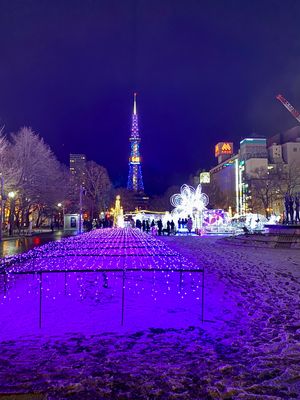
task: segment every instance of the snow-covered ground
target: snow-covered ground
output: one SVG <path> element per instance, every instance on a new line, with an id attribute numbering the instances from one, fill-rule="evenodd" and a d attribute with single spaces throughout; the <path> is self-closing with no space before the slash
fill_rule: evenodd
<path id="1" fill-rule="evenodd" d="M 39 279 L 36 275 L 15 278 L 0 305 L 0 393 L 32 393 L 42 399 L 280 399 L 300 398 L 300 251 L 236 246 L 225 240 L 213 237 L 162 237 L 162 244 L 180 253 L 190 261 L 189 265 L 205 266 L 205 322 L 201 324 L 201 273 L 184 273 L 180 283 L 179 272 L 132 272 L 126 276 L 124 306 L 124 326 L 121 325 L 123 276 L 121 272 L 108 272 L 106 277 L 100 272 L 57 274 L 43 277 L 42 328 L 38 329 L 39 319 Z"/>

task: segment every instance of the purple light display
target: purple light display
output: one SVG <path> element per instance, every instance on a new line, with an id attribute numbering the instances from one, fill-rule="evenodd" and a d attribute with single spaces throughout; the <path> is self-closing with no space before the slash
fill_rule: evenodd
<path id="1" fill-rule="evenodd" d="M 23 254 L 4 259 L 2 263 L 2 295 L 0 305 L 4 316 L 7 309 L 20 315 L 19 322 L 24 318 L 32 320 L 32 326 L 49 327 L 54 330 L 68 329 L 89 324 L 89 315 L 92 321 L 101 321 L 103 330 L 119 324 L 134 325 L 138 322 L 145 326 L 160 322 L 165 322 L 172 317 L 172 310 L 184 306 L 186 310 L 193 306 L 198 321 L 203 320 L 203 288 L 204 268 L 195 265 L 157 239 L 136 229 L 113 228 L 93 231 L 76 237 L 65 238 L 58 242 L 52 242 Z"/>

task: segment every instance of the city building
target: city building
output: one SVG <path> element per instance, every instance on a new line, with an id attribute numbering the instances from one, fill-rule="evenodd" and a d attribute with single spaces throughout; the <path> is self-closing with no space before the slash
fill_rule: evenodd
<path id="1" fill-rule="evenodd" d="M 77 175 L 81 173 L 85 166 L 86 161 L 86 157 L 85 154 L 70 154 L 70 171 L 72 175 Z"/>
<path id="2" fill-rule="evenodd" d="M 239 161 L 244 161 L 244 175 L 248 178 L 267 172 L 268 168 L 268 161 L 267 142 L 266 138 L 244 138 L 240 143 L 239 157 Z"/>
<path id="3" fill-rule="evenodd" d="M 300 165 L 300 126 L 296 126 L 283 133 L 272 136 L 268 139 L 268 149 L 270 149 L 270 154 L 273 158 L 274 164 L 277 160 L 274 160 L 274 153 L 279 156 L 277 157 L 282 159 L 277 162 L 283 162 L 289 165 Z M 281 158 L 278 154 L 281 153 Z M 278 153 L 275 153 L 276 149 Z"/>
<path id="4" fill-rule="evenodd" d="M 238 154 L 233 154 L 233 142 L 219 142 L 215 147 L 215 156 L 218 161 L 218 165 L 210 170 L 210 195 L 214 208 L 230 209 L 228 208 L 230 207 L 238 213 L 241 211 L 241 196 L 239 183 L 241 179 L 241 168 L 239 167 Z"/>
<path id="5" fill-rule="evenodd" d="M 241 208 L 240 191 L 241 186 L 238 185 L 241 179 L 241 170 L 239 167 L 238 156 L 237 154 L 232 156 L 224 161 L 220 163 L 215 167 L 210 170 L 210 190 L 209 192 L 214 208 L 228 209 L 230 206 L 234 211 L 239 213 Z"/>
<path id="6" fill-rule="evenodd" d="M 224 142 L 218 143 L 215 147 L 215 155 L 218 159 L 218 165 L 210 170 L 210 188 L 211 196 L 215 202 L 214 206 L 227 209 L 231 207 L 234 212 L 241 215 L 247 212 L 254 212 L 268 215 L 272 213 L 283 214 L 283 200 L 284 192 L 288 191 L 294 194 L 300 192 L 300 127 L 297 126 L 283 133 L 279 133 L 267 139 L 262 137 L 249 137 L 242 140 L 236 154 L 229 154 L 229 146 Z"/>

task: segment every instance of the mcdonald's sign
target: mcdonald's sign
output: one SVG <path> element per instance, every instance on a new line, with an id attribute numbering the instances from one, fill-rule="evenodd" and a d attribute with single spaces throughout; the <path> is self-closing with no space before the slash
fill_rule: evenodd
<path id="1" fill-rule="evenodd" d="M 233 154 L 233 143 L 231 142 L 219 142 L 219 143 L 215 145 L 215 157 L 217 157 L 224 154 L 229 154 L 229 155 Z"/>

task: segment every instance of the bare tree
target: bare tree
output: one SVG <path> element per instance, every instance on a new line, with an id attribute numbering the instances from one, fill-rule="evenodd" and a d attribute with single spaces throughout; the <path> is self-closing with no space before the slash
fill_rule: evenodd
<path id="1" fill-rule="evenodd" d="M 290 194 L 294 194 L 300 192 L 300 165 L 294 162 L 290 164 L 284 164 L 277 167 L 276 171 L 280 193 L 283 199 L 286 192 Z"/>
<path id="2" fill-rule="evenodd" d="M 277 168 L 275 167 L 267 171 L 264 169 L 257 169 L 255 172 L 254 177 L 248 180 L 250 190 L 251 200 L 251 207 L 253 212 L 265 214 L 268 219 L 272 212 L 281 213 L 282 211 L 280 204 L 282 201 L 284 195 L 283 192 L 285 184 L 284 181 L 285 173 L 283 176 L 280 166 Z"/>
<path id="3" fill-rule="evenodd" d="M 84 186 L 86 191 L 86 195 L 84 198 L 84 203 L 86 207 L 89 211 L 90 218 L 98 218 L 101 211 L 105 211 L 109 206 L 111 202 L 112 198 L 112 185 L 108 175 L 107 171 L 104 167 L 99 165 L 93 161 L 88 161 L 85 166 L 84 171 L 84 180 L 85 178 Z"/>

